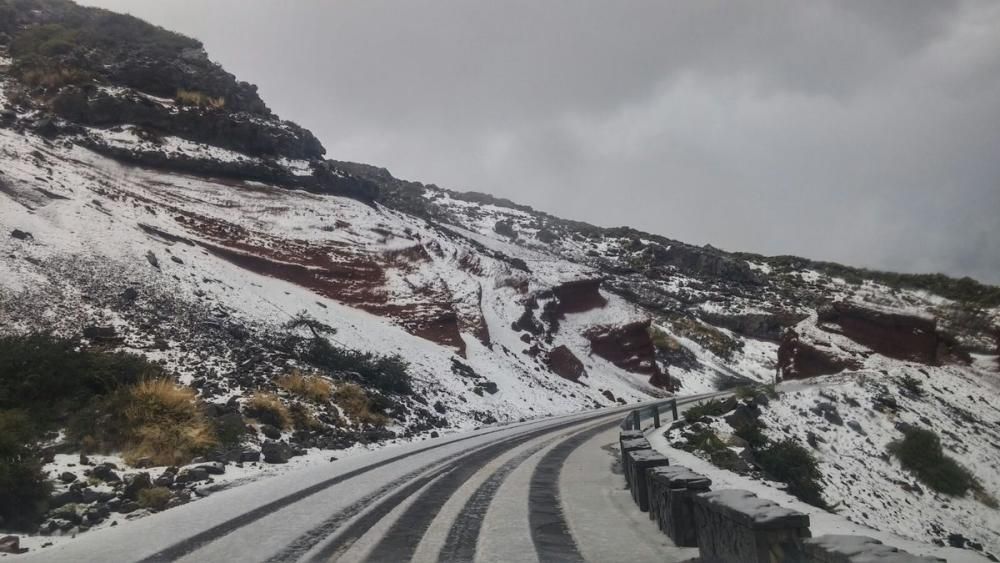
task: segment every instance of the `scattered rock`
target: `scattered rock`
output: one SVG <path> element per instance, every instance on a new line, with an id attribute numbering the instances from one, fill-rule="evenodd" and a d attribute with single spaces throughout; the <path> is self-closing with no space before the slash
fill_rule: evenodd
<path id="1" fill-rule="evenodd" d="M 19 230 L 20 229 L 15 229 L 10 233 L 10 237 L 15 239 L 24 241 L 25 240 L 33 240 L 34 238 L 32 234 L 28 232 Z"/>
<path id="2" fill-rule="evenodd" d="M 291 448 L 285 442 L 269 441 L 263 442 L 261 449 L 264 462 L 268 463 L 277 464 L 287 463 L 292 456 Z"/>
<path id="3" fill-rule="evenodd" d="M 64 472 L 59 476 L 59 480 L 65 483 L 71 483 L 77 480 L 77 475 L 71 472 Z"/>
<path id="4" fill-rule="evenodd" d="M 260 431 L 264 436 L 273 440 L 277 440 L 281 438 L 282 433 L 279 429 L 272 425 L 268 424 L 264 424 L 260 426 Z"/>
<path id="5" fill-rule="evenodd" d="M 112 483 L 120 482 L 121 480 L 120 476 L 116 473 L 117 466 L 112 463 L 106 462 L 96 465 L 90 472 L 91 476 L 102 481 Z"/>
<path id="6" fill-rule="evenodd" d="M 127 498 L 134 500 L 138 500 L 138 495 L 141 490 L 147 489 L 153 486 L 149 473 L 143 472 L 127 475 L 124 479 L 124 486 L 121 493 Z"/>

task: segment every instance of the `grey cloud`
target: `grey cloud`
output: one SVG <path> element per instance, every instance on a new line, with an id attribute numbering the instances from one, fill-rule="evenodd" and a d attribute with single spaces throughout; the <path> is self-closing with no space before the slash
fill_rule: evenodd
<path id="1" fill-rule="evenodd" d="M 300 122 L 321 136 L 332 157 L 384 165 L 399 176 L 454 188 L 487 191 L 564 216 L 607 225 L 627 224 L 691 242 L 773 254 L 790 253 L 885 269 L 946 272 L 1000 283 L 1000 96 L 1000 6 L 988 0 L 692 2 L 387 1 L 348 2 L 244 0 L 89 0 L 93 4 L 124 11 L 202 39 L 212 55 L 238 76 L 261 85 L 262 95 L 280 115 Z"/>

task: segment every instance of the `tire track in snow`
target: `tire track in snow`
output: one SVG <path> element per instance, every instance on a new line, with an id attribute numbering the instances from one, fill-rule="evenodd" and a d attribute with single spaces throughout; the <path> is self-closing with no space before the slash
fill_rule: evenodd
<path id="1" fill-rule="evenodd" d="M 546 441 L 523 452 L 505 463 L 477 488 L 467 501 L 452 525 L 438 558 L 439 563 L 471 563 L 474 559 L 483 522 L 490 505 L 497 492 L 509 475 L 531 457 L 551 443 L 555 439 Z"/>

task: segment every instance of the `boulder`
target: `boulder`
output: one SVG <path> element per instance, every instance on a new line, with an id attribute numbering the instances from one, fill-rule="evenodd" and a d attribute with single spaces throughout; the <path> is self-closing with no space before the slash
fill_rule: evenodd
<path id="1" fill-rule="evenodd" d="M 551 350 L 547 355 L 546 362 L 549 368 L 555 373 L 561 377 L 570 381 L 577 382 L 581 377 L 586 376 L 586 371 L 581 361 L 566 346 L 562 345 Z"/>
<path id="2" fill-rule="evenodd" d="M 209 473 L 204 469 L 200 467 L 185 467 L 178 472 L 175 478 L 175 483 L 187 483 L 203 481 L 209 479 Z"/>
<path id="3" fill-rule="evenodd" d="M 271 441 L 270 440 L 263 443 L 261 448 L 261 452 L 264 462 L 268 463 L 277 464 L 287 463 L 292 456 L 291 448 L 285 442 Z"/>
<path id="4" fill-rule="evenodd" d="M 19 542 L 19 537 L 14 535 L 8 535 L 6 536 L 0 537 L 0 553 L 13 554 L 19 554 L 26 553 L 29 548 L 21 548 Z"/>
<path id="5" fill-rule="evenodd" d="M 146 489 L 151 488 L 153 484 L 148 472 L 141 472 L 134 474 L 126 475 L 124 482 L 124 486 L 121 493 L 126 497 L 133 500 L 137 500 L 140 491 Z"/>
<path id="6" fill-rule="evenodd" d="M 277 440 L 281 438 L 282 432 L 276 427 L 270 424 L 262 424 L 260 427 L 260 431 L 265 437 L 273 440 Z"/>
<path id="7" fill-rule="evenodd" d="M 120 476 L 116 473 L 117 466 L 112 463 L 102 463 L 97 465 L 90 471 L 90 475 L 99 480 L 111 483 L 120 482 L 121 480 Z"/>
<path id="8" fill-rule="evenodd" d="M 656 350 L 649 333 L 651 320 L 644 320 L 617 326 L 597 325 L 585 331 L 584 336 L 589 340 L 592 353 L 629 372 L 650 376 L 650 385 L 670 389 L 669 377 L 661 371 L 656 359 Z"/>

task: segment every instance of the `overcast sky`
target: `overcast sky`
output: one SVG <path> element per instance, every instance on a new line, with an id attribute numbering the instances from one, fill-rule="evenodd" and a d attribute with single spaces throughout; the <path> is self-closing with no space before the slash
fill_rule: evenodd
<path id="1" fill-rule="evenodd" d="M 931 0 L 865 1 L 670 2 L 568 1 L 469 1 L 84 0 L 88 3 L 126 12 L 203 40 L 211 57 L 242 79 L 258 84 L 265 100 L 278 114 L 310 128 L 325 143 L 329 157 L 386 166 L 395 176 L 450 188 L 491 192 L 560 216 L 608 226 L 628 225 L 692 243 L 771 254 L 793 254 L 891 270 L 950 273 L 1000 283 L 1000 2 Z"/>

